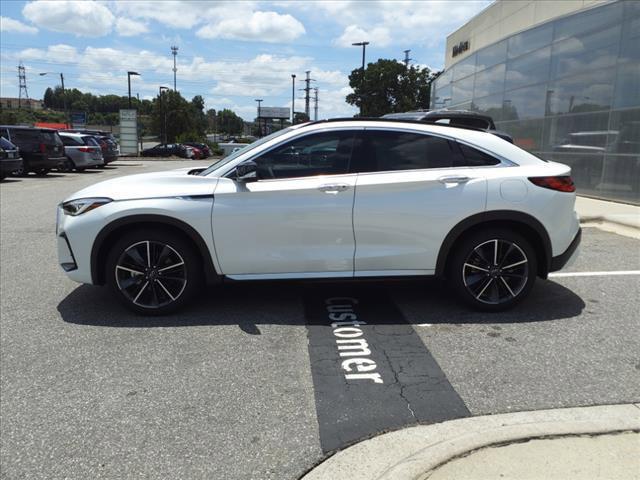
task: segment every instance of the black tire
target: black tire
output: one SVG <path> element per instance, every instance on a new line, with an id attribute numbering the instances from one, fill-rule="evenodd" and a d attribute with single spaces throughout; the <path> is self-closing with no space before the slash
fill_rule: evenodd
<path id="1" fill-rule="evenodd" d="M 186 304 L 200 288 L 203 282 L 202 263 L 199 256 L 190 242 L 177 233 L 156 229 L 130 231 L 124 235 L 114 244 L 106 259 L 106 279 L 108 287 L 127 308 L 142 315 L 163 315 L 178 310 Z M 151 267 L 148 267 L 147 252 L 151 253 Z"/>
<path id="2" fill-rule="evenodd" d="M 29 162 L 23 159 L 23 163 L 22 166 L 13 172 L 12 173 L 13 175 L 23 177 L 28 176 L 29 170 Z"/>
<path id="3" fill-rule="evenodd" d="M 456 247 L 450 262 L 447 276 L 451 287 L 459 298 L 474 309 L 482 311 L 500 311 L 510 309 L 522 301 L 530 292 L 534 285 L 537 272 L 537 260 L 535 252 L 530 243 L 521 235 L 508 229 L 492 228 L 474 233 L 463 239 Z"/>
<path id="4" fill-rule="evenodd" d="M 84 172 L 85 171 L 85 167 L 76 167 L 75 170 L 80 173 Z"/>
<path id="5" fill-rule="evenodd" d="M 67 173 L 71 172 L 75 168 L 75 164 L 73 162 L 70 158 L 66 158 L 68 159 L 58 168 L 59 171 Z"/>
<path id="6" fill-rule="evenodd" d="M 46 168 L 41 168 L 34 171 L 36 175 L 41 176 L 46 176 L 50 171 L 50 169 Z"/>

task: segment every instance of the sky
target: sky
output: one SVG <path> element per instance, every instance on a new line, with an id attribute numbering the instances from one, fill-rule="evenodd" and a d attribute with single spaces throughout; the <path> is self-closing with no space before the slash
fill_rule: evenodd
<path id="1" fill-rule="evenodd" d="M 46 88 L 59 84 L 59 72 L 64 73 L 65 87 L 98 94 L 127 95 L 127 70 L 139 72 L 141 76 L 132 78 L 132 94 L 151 99 L 157 94 L 159 86 L 173 87 L 173 58 L 170 47 L 177 46 L 177 88 L 186 99 L 202 94 L 208 108 L 230 108 L 246 120 L 253 120 L 257 111 L 256 98 L 263 98 L 262 107 L 291 107 L 291 73 L 296 75 L 296 111 L 304 111 L 303 80 L 308 69 L 313 81 L 310 86 L 318 88 L 319 118 L 353 115 L 357 110 L 344 101 L 350 91 L 348 74 L 361 66 L 362 48 L 352 46 L 352 42 L 369 41 L 366 51 L 367 63 L 382 58 L 404 59 L 404 50 L 410 49 L 411 64 L 438 70 L 443 68 L 446 36 L 490 4 L 491 0 L 448 0 L 395 1 L 373 0 L 267 1 L 117 0 L 103 1 L 3 0 L 0 9 L 0 94 L 4 97 L 18 97 L 18 63 L 24 62 L 29 98 L 42 98 Z M 40 77 L 40 72 L 53 72 Z"/>

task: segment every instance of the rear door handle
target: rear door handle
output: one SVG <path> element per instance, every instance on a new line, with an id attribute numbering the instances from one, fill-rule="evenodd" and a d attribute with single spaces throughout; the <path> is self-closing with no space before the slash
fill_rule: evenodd
<path id="1" fill-rule="evenodd" d="M 454 183 L 458 184 L 461 183 L 465 183 L 472 179 L 471 178 L 466 176 L 443 176 L 439 178 L 438 177 L 438 181 L 444 184 L 449 184 Z"/>
<path id="2" fill-rule="evenodd" d="M 319 190 L 326 193 L 336 193 L 344 191 L 348 189 L 350 185 L 344 184 L 326 184 L 318 187 L 318 191 Z"/>

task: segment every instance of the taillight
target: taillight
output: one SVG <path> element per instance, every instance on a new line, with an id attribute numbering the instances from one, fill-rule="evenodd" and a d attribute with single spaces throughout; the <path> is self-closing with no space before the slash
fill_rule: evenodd
<path id="1" fill-rule="evenodd" d="M 534 184 L 541 187 L 563 192 L 575 192 L 576 189 L 573 181 L 571 177 L 567 175 L 568 176 L 559 176 L 537 177 L 529 177 L 528 179 Z"/>
<path id="2" fill-rule="evenodd" d="M 94 151 L 93 148 L 87 147 L 80 147 L 78 150 L 81 152 L 89 153 Z"/>
<path id="3" fill-rule="evenodd" d="M 44 143 L 40 143 L 39 148 L 41 153 L 46 153 L 46 145 Z"/>

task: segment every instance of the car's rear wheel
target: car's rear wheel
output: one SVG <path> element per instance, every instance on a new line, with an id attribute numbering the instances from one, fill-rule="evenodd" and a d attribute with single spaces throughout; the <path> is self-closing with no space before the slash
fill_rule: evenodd
<path id="1" fill-rule="evenodd" d="M 458 296 L 466 303 L 476 309 L 484 311 L 497 311 L 509 309 L 522 301 L 531 290 L 535 282 L 537 269 L 537 260 L 534 249 L 526 239 L 517 233 L 506 229 L 490 229 L 472 234 L 460 243 L 453 255 L 448 274 L 451 285 Z"/>
<path id="2" fill-rule="evenodd" d="M 61 165 L 58 170 L 59 170 L 66 173 L 70 172 L 75 168 L 75 164 L 73 162 L 70 158 L 67 158 Z"/>
<path id="3" fill-rule="evenodd" d="M 23 162 L 21 166 L 13 172 L 12 173 L 13 175 L 18 176 L 27 176 L 29 172 L 29 165 L 28 161 L 23 159 Z"/>
<path id="4" fill-rule="evenodd" d="M 35 174 L 39 176 L 46 176 L 50 171 L 50 169 L 46 168 L 41 168 L 34 170 Z"/>
<path id="5" fill-rule="evenodd" d="M 132 231 L 118 240 L 109 253 L 106 264 L 107 284 L 125 306 L 134 311 L 146 315 L 160 315 L 170 313 L 185 305 L 201 285 L 202 272 L 201 263 L 191 244 L 182 237 L 172 232 L 165 232 L 161 230 Z"/>

